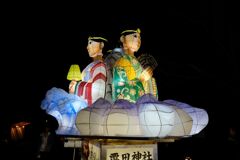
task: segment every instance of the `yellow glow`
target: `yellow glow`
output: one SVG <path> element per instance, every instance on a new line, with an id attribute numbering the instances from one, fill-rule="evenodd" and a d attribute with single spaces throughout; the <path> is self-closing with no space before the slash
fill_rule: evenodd
<path id="1" fill-rule="evenodd" d="M 77 81 L 82 80 L 81 72 L 80 69 L 79 65 L 75 64 L 71 65 L 71 66 L 68 73 L 67 78 L 69 80 L 73 80 Z"/>

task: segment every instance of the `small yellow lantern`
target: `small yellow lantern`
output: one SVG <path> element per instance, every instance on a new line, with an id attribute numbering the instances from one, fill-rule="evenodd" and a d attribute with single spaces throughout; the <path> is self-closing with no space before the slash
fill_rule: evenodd
<path id="1" fill-rule="evenodd" d="M 71 81 L 69 85 L 69 93 L 74 94 L 75 90 L 75 85 L 76 87 L 77 81 L 83 80 L 82 79 L 81 73 L 79 65 L 75 64 L 72 64 L 70 67 L 67 77 L 68 80 L 72 80 Z"/>
<path id="2" fill-rule="evenodd" d="M 71 65 L 71 66 L 68 73 L 67 78 L 68 80 L 72 80 L 77 81 L 82 80 L 82 78 L 81 73 L 79 65 L 75 64 Z"/>

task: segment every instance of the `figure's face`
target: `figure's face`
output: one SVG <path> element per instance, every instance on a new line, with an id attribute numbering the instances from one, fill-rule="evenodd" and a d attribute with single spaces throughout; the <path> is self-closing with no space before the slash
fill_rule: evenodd
<path id="1" fill-rule="evenodd" d="M 87 47 L 88 53 L 90 57 L 94 57 L 98 54 L 97 53 L 101 52 L 102 46 L 101 48 L 101 43 L 99 42 L 94 41 L 90 40 L 89 39 Z"/>
<path id="2" fill-rule="evenodd" d="M 141 41 L 141 37 L 139 33 L 135 33 L 127 35 L 124 37 L 123 45 L 125 49 L 126 48 L 132 50 L 134 52 L 138 51 L 139 47 L 140 49 Z"/>

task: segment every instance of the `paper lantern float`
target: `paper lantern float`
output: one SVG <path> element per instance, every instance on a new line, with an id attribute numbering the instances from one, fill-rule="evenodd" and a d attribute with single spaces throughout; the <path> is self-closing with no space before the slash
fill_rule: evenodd
<path id="1" fill-rule="evenodd" d="M 193 135 L 197 134 L 201 131 L 207 126 L 209 119 L 207 112 L 203 109 L 198 108 L 190 106 L 190 105 L 185 103 L 179 102 L 175 100 L 164 100 L 164 102 L 171 104 L 186 112 L 192 118 L 193 122 L 191 131 L 189 135 Z"/>
<path id="2" fill-rule="evenodd" d="M 111 94 L 112 90 L 111 86 L 113 82 L 112 75 L 112 69 L 113 65 L 118 58 L 122 57 L 122 52 L 114 51 L 116 53 L 111 56 L 106 58 L 106 66 L 102 63 L 93 62 L 86 67 L 81 75 L 80 67 L 76 64 L 71 65 L 67 76 L 67 80 L 76 81 L 77 86 L 74 94 L 78 94 L 79 90 L 84 90 L 86 95 L 79 95 L 80 97 L 68 93 L 61 89 L 53 88 L 47 92 L 46 97 L 42 102 L 41 108 L 46 110 L 47 113 L 53 116 L 57 119 L 59 126 L 57 133 L 67 133 L 72 130 L 76 133 L 76 130 L 79 130 L 81 135 L 123 136 L 134 136 L 155 137 L 178 136 L 187 136 L 196 134 L 205 128 L 208 123 L 208 115 L 206 111 L 202 109 L 193 107 L 187 104 L 173 100 L 158 101 L 155 97 L 158 97 L 156 83 L 154 78 L 146 84 L 144 84 L 144 89 L 150 88 L 148 92 L 153 94 L 146 94 L 139 98 L 136 103 L 132 103 L 126 100 L 116 100 L 113 105 Z M 153 57 L 148 55 L 144 55 L 138 59 L 144 68 L 151 66 L 152 68 L 156 68 L 157 64 Z M 98 77 L 92 81 L 88 82 L 90 75 Z M 86 88 L 79 88 L 82 84 Z M 106 73 L 108 78 L 106 82 Z M 104 97 L 105 91 L 106 86 L 106 94 Z M 83 79 L 87 81 L 79 81 Z M 89 105 L 89 108 L 85 108 Z"/>
<path id="3" fill-rule="evenodd" d="M 155 97 L 150 94 L 146 94 L 138 99 L 136 104 L 128 102 L 127 100 L 117 100 L 113 105 L 102 98 L 99 99 L 89 108 L 82 110 L 88 106 L 85 100 L 75 95 L 69 94 L 61 89 L 53 88 L 48 91 L 45 98 L 42 103 L 41 108 L 46 110 L 47 113 L 53 116 L 57 119 L 59 126 L 57 133 L 64 133 L 64 131 L 70 131 L 76 128 L 75 123 L 77 124 L 77 128 L 80 132 L 81 135 L 93 135 L 116 136 L 134 136 L 155 137 L 178 136 L 185 136 L 197 134 L 208 124 L 208 116 L 206 111 L 202 109 L 196 108 L 184 103 L 172 100 L 166 100 L 162 102 L 158 101 Z M 76 119 L 77 113 L 82 116 L 80 116 Z"/>

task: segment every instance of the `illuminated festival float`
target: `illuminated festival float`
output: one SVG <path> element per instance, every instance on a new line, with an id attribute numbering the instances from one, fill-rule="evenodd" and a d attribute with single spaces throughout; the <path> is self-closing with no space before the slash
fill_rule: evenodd
<path id="1" fill-rule="evenodd" d="M 208 113 L 203 109 L 194 107 L 188 104 L 173 100 L 169 100 L 159 101 L 156 81 L 153 75 L 153 71 L 156 67 L 157 63 L 151 55 L 144 54 L 136 58 L 134 54 L 137 52 L 141 44 L 140 29 L 134 30 L 126 30 L 121 33 L 120 40 L 122 44 L 122 48 L 116 48 L 103 59 L 103 49 L 107 39 L 100 37 L 89 37 L 87 46 L 88 54 L 93 60 L 82 72 L 77 64 L 71 64 L 67 77 L 70 82 L 68 92 L 62 89 L 54 87 L 47 92 L 46 96 L 42 102 L 41 108 L 58 120 L 59 127 L 56 132 L 60 135 L 64 136 L 66 140 L 65 146 L 70 147 L 81 148 L 82 154 L 81 159 L 129 159 L 133 157 L 138 157 L 138 159 L 158 159 L 157 142 L 172 142 L 176 139 L 189 137 L 198 133 L 204 129 L 208 123 Z"/>

